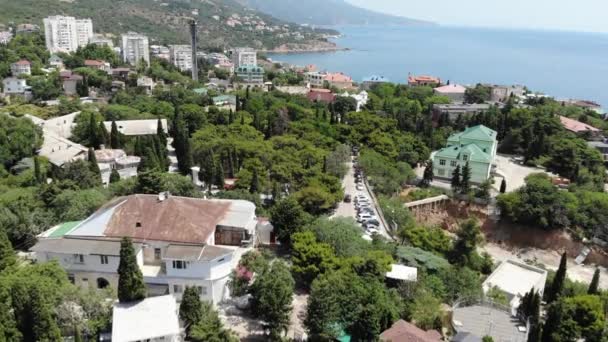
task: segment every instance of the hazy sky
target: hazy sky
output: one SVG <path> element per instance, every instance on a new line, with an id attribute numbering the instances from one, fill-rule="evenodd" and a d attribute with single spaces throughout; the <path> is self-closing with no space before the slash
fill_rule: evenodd
<path id="1" fill-rule="evenodd" d="M 378 11 L 420 19 L 431 20 L 443 25 L 477 26 L 519 28 L 529 28 L 563 30 L 601 32 L 608 32 L 608 0 L 508 0 L 504 1 L 496 0 L 345 0 L 353 4 Z"/>

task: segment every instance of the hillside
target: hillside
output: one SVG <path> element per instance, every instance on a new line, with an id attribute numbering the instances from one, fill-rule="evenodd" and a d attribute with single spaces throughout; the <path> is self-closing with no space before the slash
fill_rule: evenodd
<path id="1" fill-rule="evenodd" d="M 208 48 L 225 48 L 230 46 L 245 45 L 264 50 L 278 49 L 283 50 L 316 50 L 335 49 L 335 45 L 326 41 L 324 37 L 328 34 L 337 34 L 333 30 L 315 30 L 276 19 L 270 16 L 245 7 L 233 0 L 167 0 L 163 2 L 151 0 L 0 0 L 0 25 L 27 23 L 42 25 L 42 19 L 47 16 L 60 14 L 91 18 L 94 23 L 94 32 L 99 33 L 107 33 L 116 35 L 129 31 L 135 31 L 149 35 L 152 41 L 165 44 L 185 43 L 189 41 L 187 18 L 196 18 L 199 23 L 199 45 Z"/>
<path id="2" fill-rule="evenodd" d="M 402 17 L 389 15 L 372 11 L 354 6 L 342 0 L 308 0 L 304 1 L 298 0 L 236 0 L 253 9 L 269 14 L 280 19 L 301 24 L 322 25 L 375 25 L 379 24 L 386 25 L 429 25 L 433 23 Z"/>

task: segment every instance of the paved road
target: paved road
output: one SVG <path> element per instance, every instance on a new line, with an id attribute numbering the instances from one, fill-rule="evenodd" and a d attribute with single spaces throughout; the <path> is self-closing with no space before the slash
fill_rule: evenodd
<path id="1" fill-rule="evenodd" d="M 364 187 L 362 191 L 356 190 L 355 178 L 354 173 L 354 168 L 352 162 L 348 162 L 348 171 L 346 175 L 342 180 L 342 184 L 345 194 L 349 194 L 353 199 L 351 203 L 340 202 L 337 209 L 331 217 L 350 217 L 356 220 L 357 213 L 354 206 L 354 201 L 354 196 L 361 194 L 365 195 L 371 200 L 372 198 L 369 193 L 367 187 Z M 390 238 L 382 222 L 380 226 L 380 231 L 383 236 Z M 374 204 L 373 210 L 377 217 L 379 217 L 377 208 Z M 380 219 L 377 220 L 381 221 Z"/>

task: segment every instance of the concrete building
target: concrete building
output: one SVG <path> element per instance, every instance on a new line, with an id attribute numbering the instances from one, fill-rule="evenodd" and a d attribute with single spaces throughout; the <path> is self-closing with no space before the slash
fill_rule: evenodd
<path id="1" fill-rule="evenodd" d="M 316 72 L 308 72 L 304 74 L 306 82 L 313 88 L 321 88 L 325 85 L 324 84 L 326 73 Z"/>
<path id="2" fill-rule="evenodd" d="M 45 31 L 45 40 L 47 49 L 52 53 L 61 52 L 70 53 L 76 51 L 78 47 L 85 46 L 89 43 L 89 39 L 93 36 L 93 25 L 91 19 L 77 19 L 73 17 L 63 16 L 51 16 L 43 20 Z"/>
<path id="3" fill-rule="evenodd" d="M 202 300 L 218 303 L 226 294 L 226 283 L 235 264 L 235 247 L 223 247 L 219 245 L 237 246 L 253 243 L 257 224 L 254 203 L 241 200 L 211 200 L 173 196 L 167 193 L 156 195 L 133 195 L 114 199 L 82 222 L 67 222 L 54 227 L 39 235 L 37 244 L 31 248 L 39 262 L 56 260 L 67 272 L 71 280 L 78 286 L 102 288 L 109 286 L 116 288 L 118 281 L 117 269 L 120 259 L 120 240 L 124 237 L 130 237 L 133 241 L 137 263 L 142 273 L 150 295 L 173 294 L 179 301 L 186 286 L 198 287 Z"/>
<path id="4" fill-rule="evenodd" d="M 588 124 L 572 119 L 560 115 L 560 121 L 565 129 L 590 140 L 595 140 L 600 138 L 602 131 L 599 129 Z"/>
<path id="5" fill-rule="evenodd" d="M 257 66 L 257 53 L 255 49 L 247 47 L 239 47 L 231 50 L 231 57 L 232 63 L 237 69 L 243 66 Z"/>
<path id="6" fill-rule="evenodd" d="M 83 77 L 81 75 L 75 74 L 70 71 L 65 71 L 60 73 L 60 77 L 63 83 L 63 89 L 65 94 L 69 96 L 77 94 L 77 89 L 78 83 L 83 81 Z"/>
<path id="7" fill-rule="evenodd" d="M 122 49 L 123 61 L 132 65 L 137 65 L 143 60 L 148 66 L 150 62 L 149 41 L 147 36 L 132 32 L 129 33 L 122 35 Z"/>
<path id="8" fill-rule="evenodd" d="M 520 85 L 504 86 L 506 85 L 489 85 L 491 88 L 491 101 L 498 102 L 506 102 L 511 96 L 516 97 L 523 97 L 525 93 L 525 87 Z"/>
<path id="9" fill-rule="evenodd" d="M 433 116 L 434 120 L 436 120 L 442 115 L 447 115 L 452 121 L 457 119 L 460 116 L 467 118 L 474 115 L 479 114 L 486 112 L 495 104 L 498 108 L 503 108 L 503 104 L 498 103 L 496 104 L 485 103 L 479 104 L 453 103 L 451 104 L 434 104 L 432 108 Z"/>
<path id="10" fill-rule="evenodd" d="M 95 150 L 95 156 L 101 173 L 102 183 L 106 185 L 109 184 L 112 170 L 116 170 L 120 176 L 120 179 L 126 179 L 137 176 L 137 168 L 142 158 L 135 156 L 128 156 L 124 150 L 118 149 L 110 149 L 102 148 L 98 150 Z"/>
<path id="11" fill-rule="evenodd" d="M 330 91 L 332 90 L 326 89 L 310 89 L 310 90 L 307 95 L 307 98 L 312 102 L 321 102 L 329 104 L 334 102 L 337 96 Z"/>
<path id="12" fill-rule="evenodd" d="M 465 342 L 482 341 L 483 337 L 488 336 L 492 337 L 494 342 L 527 342 L 528 330 L 525 322 L 522 322 L 511 314 L 508 308 L 502 307 L 494 303 L 480 301 L 472 305 L 460 305 L 458 302 L 452 310 L 452 326 L 456 333 L 451 341 L 456 342 Z"/>
<path id="13" fill-rule="evenodd" d="M 112 316 L 112 342 L 134 342 L 143 341 L 158 342 L 162 341 L 167 342 L 182 342 L 178 313 L 178 307 L 174 297 L 169 295 L 153 297 L 134 303 L 115 303 Z"/>
<path id="14" fill-rule="evenodd" d="M 453 102 L 464 102 L 465 95 L 466 89 L 464 86 L 456 84 L 452 84 L 443 86 L 434 88 L 434 93 L 440 96 L 445 96 L 449 98 Z"/>
<path id="15" fill-rule="evenodd" d="M 431 158 L 433 161 L 433 170 L 436 178 L 449 180 L 457 166 L 463 169 L 468 161 L 471 172 L 471 183 L 478 184 L 482 183 L 490 178 L 494 160 L 498 146 L 496 132 L 487 127 L 482 125 L 468 128 L 462 132 L 454 134 L 448 138 L 446 147 L 433 153 Z"/>
<path id="16" fill-rule="evenodd" d="M 420 75 L 418 76 L 409 74 L 408 79 L 408 85 L 413 86 L 429 86 L 433 87 L 440 86 L 441 84 L 441 79 L 437 77 L 425 75 Z"/>
<path id="17" fill-rule="evenodd" d="M 112 70 L 110 63 L 106 62 L 102 60 L 85 60 L 84 63 L 85 67 L 86 67 L 102 71 L 109 74 Z"/>
<path id="18" fill-rule="evenodd" d="M 244 83 L 258 87 L 263 86 L 264 82 L 264 70 L 262 67 L 255 65 L 244 65 L 236 68 L 235 73 L 238 78 Z"/>
<path id="19" fill-rule="evenodd" d="M 31 33 L 39 32 L 40 31 L 40 27 L 38 25 L 27 23 L 23 24 L 20 24 L 16 26 L 16 30 L 15 30 L 17 34 L 22 33 L 26 34 Z"/>
<path id="20" fill-rule="evenodd" d="M 114 42 L 109 38 L 104 37 L 103 35 L 95 34 L 89 39 L 89 44 L 92 44 L 100 46 L 107 46 L 113 49 L 114 47 Z"/>
<path id="21" fill-rule="evenodd" d="M 178 68 L 181 72 L 187 71 L 192 69 L 192 47 L 189 45 L 170 45 L 169 48 L 170 52 L 169 56 L 170 62 Z"/>
<path id="22" fill-rule="evenodd" d="M 122 134 L 126 136 L 134 136 L 153 135 L 157 135 L 158 119 L 151 119 L 149 120 L 133 120 L 115 121 L 118 131 Z M 161 119 L 161 125 L 166 133 L 168 133 L 168 127 L 166 119 Z M 108 132 L 111 132 L 112 121 L 105 121 L 104 124 Z"/>
<path id="23" fill-rule="evenodd" d="M 156 86 L 156 84 L 153 79 L 147 76 L 139 76 L 137 80 L 137 87 L 144 88 L 147 94 L 151 94 L 154 89 Z"/>
<path id="24" fill-rule="evenodd" d="M 339 72 L 337 73 L 327 73 L 325 76 L 323 81 L 328 83 L 331 87 L 335 87 L 339 89 L 348 89 L 353 87 L 353 81 L 351 77 L 343 73 Z"/>
<path id="25" fill-rule="evenodd" d="M 361 111 L 363 107 L 367 104 L 368 100 L 368 94 L 366 91 L 362 91 L 358 94 L 348 94 L 350 93 L 346 92 L 341 95 L 343 97 L 349 97 L 353 98 L 356 102 L 356 110 L 357 112 Z"/>
<path id="26" fill-rule="evenodd" d="M 38 152 L 39 155 L 48 159 L 50 163 L 56 167 L 60 168 L 68 163 L 80 160 L 86 160 L 88 157 L 88 148 L 55 134 L 51 131 L 43 130 L 44 136 L 44 140 L 41 148 Z"/>
<path id="27" fill-rule="evenodd" d="M 11 64 L 10 68 L 13 76 L 18 77 L 21 75 L 31 75 L 31 63 L 28 61 L 23 59 Z"/>

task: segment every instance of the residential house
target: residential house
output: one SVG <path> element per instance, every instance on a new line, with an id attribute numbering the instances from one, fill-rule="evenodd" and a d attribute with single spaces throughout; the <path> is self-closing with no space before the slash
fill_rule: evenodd
<path id="1" fill-rule="evenodd" d="M 44 138 L 42 146 L 38 152 L 39 155 L 47 158 L 52 165 L 59 168 L 63 167 L 65 164 L 79 160 L 87 160 L 88 156 L 88 148 L 60 136 L 48 130 L 43 130 Z"/>
<path id="2" fill-rule="evenodd" d="M 336 98 L 336 94 L 334 94 L 328 89 L 317 89 L 313 88 L 308 92 L 307 97 L 310 101 L 315 102 L 332 103 L 334 102 Z"/>
<path id="3" fill-rule="evenodd" d="M 324 84 L 326 73 L 318 72 L 307 72 L 304 74 L 306 82 L 313 88 L 320 88 L 324 87 Z"/>
<path id="4" fill-rule="evenodd" d="M 65 16 L 51 16 L 43 20 L 44 25 L 45 39 L 47 50 L 52 53 L 62 52 L 69 53 L 75 52 L 80 47 L 85 46 L 89 43 L 89 39 L 93 36 L 93 25 L 91 19 L 77 19 L 73 17 Z"/>
<path id="5" fill-rule="evenodd" d="M 134 32 L 130 32 L 122 35 L 122 49 L 123 61 L 132 65 L 137 65 L 143 60 L 147 66 L 150 62 L 149 42 L 148 37 Z"/>
<path id="6" fill-rule="evenodd" d="M 178 307 L 174 297 L 170 295 L 151 297 L 133 303 L 120 303 L 118 302 L 114 305 L 112 317 L 112 342 L 138 342 L 142 341 L 157 342 L 182 342 L 178 313 Z"/>
<path id="7" fill-rule="evenodd" d="M 109 63 L 102 60 L 85 60 L 84 63 L 85 67 L 86 67 L 102 71 L 108 74 L 112 72 L 112 69 Z"/>
<path id="8" fill-rule="evenodd" d="M 254 65 L 244 65 L 236 68 L 235 73 L 238 79 L 242 80 L 243 83 L 257 87 L 263 86 L 264 82 L 264 70 L 262 67 Z"/>
<path id="9" fill-rule="evenodd" d="M 156 85 L 156 84 L 153 79 L 147 76 L 139 76 L 137 80 L 137 87 L 145 89 L 145 90 L 147 94 L 151 94 Z"/>
<path id="10" fill-rule="evenodd" d="M 31 75 L 31 64 L 32 63 L 27 60 L 23 59 L 11 64 L 10 67 L 11 72 L 14 77 L 18 77 L 21 75 Z"/>
<path id="11" fill-rule="evenodd" d="M 450 98 L 451 102 L 455 102 L 460 103 L 464 102 L 466 89 L 464 86 L 456 84 L 451 84 L 443 86 L 434 88 L 434 92 L 436 95 L 443 96 Z"/>
<path id="12" fill-rule="evenodd" d="M 236 96 L 234 95 L 221 95 L 217 96 L 212 98 L 212 99 L 214 106 L 220 106 L 218 107 L 225 106 L 236 106 Z"/>
<path id="13" fill-rule="evenodd" d="M 356 111 L 358 112 L 367 104 L 368 100 L 368 95 L 367 91 L 362 91 L 358 94 L 349 94 L 347 91 L 340 96 L 344 97 L 349 97 L 353 98 L 356 102 Z"/>
<path id="14" fill-rule="evenodd" d="M 417 327 L 413 324 L 400 319 L 391 326 L 391 327 L 380 334 L 380 341 L 385 342 L 438 342 L 442 341 L 442 337 L 440 333 L 434 330 L 426 331 Z"/>
<path id="15" fill-rule="evenodd" d="M 150 295 L 173 294 L 179 301 L 186 286 L 198 287 L 202 300 L 218 303 L 226 293 L 226 286 L 231 272 L 238 262 L 235 258 L 235 247 L 224 247 L 219 245 L 237 246 L 252 243 L 257 224 L 254 203 L 242 200 L 226 200 L 191 198 L 173 196 L 167 193 L 156 195 L 132 195 L 114 199 L 83 221 L 61 224 L 46 231 L 38 236 L 38 242 L 31 249 L 40 263 L 56 259 L 65 270 L 73 283 L 79 286 L 102 288 L 109 286 L 116 288 L 118 281 L 117 269 L 119 262 L 121 239 L 126 236 L 132 239 L 138 266 L 141 270 Z"/>
<path id="16" fill-rule="evenodd" d="M 57 55 L 55 54 L 54 54 L 50 57 L 49 61 L 49 65 L 54 68 L 60 71 L 62 71 L 64 68 L 63 59 Z"/>
<path id="17" fill-rule="evenodd" d="M 31 87 L 27 85 L 27 83 L 25 79 L 14 77 L 10 77 L 3 79 L 3 96 L 9 97 L 13 96 L 17 96 L 22 97 L 26 100 L 31 99 L 32 95 L 31 91 Z"/>
<path id="18" fill-rule="evenodd" d="M 60 73 L 63 84 L 63 89 L 65 94 L 69 96 L 77 94 L 77 89 L 78 83 L 83 81 L 83 76 L 76 74 L 71 71 L 64 71 Z"/>
<path id="19" fill-rule="evenodd" d="M 495 287 L 502 291 L 507 297 L 512 315 L 516 315 L 517 310 L 524 295 L 532 290 L 538 291 L 542 299 L 544 291 L 547 275 L 547 271 L 543 269 L 513 260 L 506 260 L 501 263 L 483 283 L 482 286 L 484 293 L 488 293 L 491 289 Z"/>
<path id="20" fill-rule="evenodd" d="M 23 33 L 25 34 L 38 32 L 40 31 L 40 27 L 38 25 L 26 23 L 24 24 L 20 24 L 16 26 L 16 33 L 18 34 Z"/>
<path id="21" fill-rule="evenodd" d="M 119 174 L 121 179 L 126 179 L 137 176 L 137 168 L 142 158 L 135 156 L 128 156 L 124 150 L 118 149 L 107 149 L 102 146 L 100 150 L 95 150 L 95 156 L 101 173 L 102 183 L 106 185 L 109 184 L 112 170 L 116 170 Z"/>
<path id="22" fill-rule="evenodd" d="M 375 84 L 389 83 L 390 81 L 389 79 L 383 76 L 380 76 L 375 75 L 368 77 L 364 78 L 362 83 L 361 84 L 361 88 L 364 90 L 370 90 Z"/>
<path id="23" fill-rule="evenodd" d="M 603 109 L 602 111 L 601 105 L 596 102 L 588 100 L 582 100 L 571 99 L 562 101 L 561 100 L 562 104 L 575 106 L 584 109 L 593 111 L 599 114 L 603 114 Z"/>
<path id="24" fill-rule="evenodd" d="M 454 134 L 448 138 L 446 147 L 433 153 L 431 157 L 433 161 L 433 170 L 436 178 L 449 180 L 458 165 L 462 170 L 468 161 L 471 173 L 471 183 L 476 184 L 482 183 L 490 178 L 497 149 L 497 137 L 496 132 L 487 127 L 482 125 L 472 127 L 468 127 L 465 131 Z"/>
<path id="25" fill-rule="evenodd" d="M 505 86 L 503 85 L 488 85 L 491 89 L 491 101 L 498 102 L 505 102 L 511 97 L 523 97 L 525 93 L 525 87 L 520 85 Z"/>
<path id="26" fill-rule="evenodd" d="M 134 136 L 153 135 L 157 135 L 158 119 L 150 119 L 148 120 L 133 120 L 115 121 L 118 131 L 122 134 L 126 136 Z M 168 127 L 166 119 L 161 119 L 161 125 L 166 134 L 168 132 Z M 111 132 L 112 121 L 105 121 L 104 124 L 108 132 Z"/>
<path id="27" fill-rule="evenodd" d="M 458 103 L 453 103 L 451 104 L 433 104 L 432 110 L 433 114 L 433 119 L 436 120 L 443 115 L 447 115 L 451 121 L 456 120 L 460 115 L 464 118 L 470 117 L 474 115 L 481 114 L 488 111 L 492 106 L 496 106 L 501 109 L 504 105 L 499 103 L 495 104 L 489 103 L 476 104 Z"/>
<path id="28" fill-rule="evenodd" d="M 324 82 L 328 82 L 328 83 L 331 87 L 335 87 L 339 89 L 348 89 L 353 87 L 353 81 L 351 77 L 342 73 L 327 73 L 324 78 Z"/>
<path id="29" fill-rule="evenodd" d="M 604 162 L 608 162 L 608 143 L 607 143 L 603 141 L 591 141 L 587 143 L 590 147 L 594 148 L 599 151 L 602 154 Z"/>
<path id="30" fill-rule="evenodd" d="M 126 81 L 128 80 L 130 74 L 135 72 L 128 68 L 123 67 L 119 68 L 113 68 L 111 71 L 112 76 L 115 80 Z"/>
<path id="31" fill-rule="evenodd" d="M 425 75 L 416 76 L 410 74 L 408 77 L 408 85 L 411 86 L 427 86 L 436 87 L 441 85 L 441 79 L 437 77 Z"/>
<path id="32" fill-rule="evenodd" d="M 560 121 L 565 129 L 583 137 L 590 140 L 596 140 L 601 138 L 602 131 L 601 130 L 590 125 L 579 121 L 562 116 L 560 116 Z"/>

